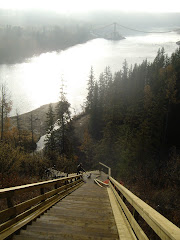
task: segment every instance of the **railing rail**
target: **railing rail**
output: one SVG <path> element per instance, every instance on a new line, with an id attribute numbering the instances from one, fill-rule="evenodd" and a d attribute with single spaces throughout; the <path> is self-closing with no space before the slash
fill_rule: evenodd
<path id="1" fill-rule="evenodd" d="M 0 212 L 0 239 L 4 239 L 6 238 L 36 218 L 61 199 L 77 188 L 83 183 L 82 174 L 78 175 L 74 175 L 70 177 L 66 177 L 58 179 L 25 185 L 14 187 L 2 189 L 0 191 L 0 199 L 6 199 L 7 203 L 7 208 L 1 211 Z M 33 191 L 37 191 L 38 190 L 39 192 L 36 197 L 23 201 L 15 205 L 13 198 L 22 194 L 27 193 L 27 195 Z"/>
<path id="2" fill-rule="evenodd" d="M 135 195 L 119 183 L 113 178 L 109 177 L 110 182 L 109 183 L 110 186 L 115 196 L 120 209 L 123 213 L 127 219 L 130 225 L 137 237 L 137 239 L 144 240 L 148 239 L 148 238 L 145 234 L 141 228 L 138 223 L 138 216 L 139 214 L 161 239 L 166 240 L 180 240 L 180 229 L 167 219 Z M 132 215 L 125 203 L 127 200 L 133 208 L 134 210 Z"/>

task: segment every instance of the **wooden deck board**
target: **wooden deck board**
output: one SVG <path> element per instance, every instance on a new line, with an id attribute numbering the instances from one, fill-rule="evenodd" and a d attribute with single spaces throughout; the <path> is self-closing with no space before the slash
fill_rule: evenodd
<path id="1" fill-rule="evenodd" d="M 81 187 L 59 202 L 38 219 L 28 226 L 26 230 L 21 230 L 20 235 L 16 235 L 12 238 L 15 240 L 32 240 L 39 239 L 64 240 L 69 239 L 73 240 L 92 239 L 98 240 L 119 239 L 117 229 L 108 195 L 106 188 L 101 188 L 96 185 L 93 180 L 97 176 L 92 174 L 92 179 L 86 179 L 86 183 L 83 185 Z M 102 176 L 102 178 L 106 179 L 106 176 Z"/>

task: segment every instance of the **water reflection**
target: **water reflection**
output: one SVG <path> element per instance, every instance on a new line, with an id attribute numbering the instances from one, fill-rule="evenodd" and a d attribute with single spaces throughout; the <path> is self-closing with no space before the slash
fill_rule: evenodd
<path id="1" fill-rule="evenodd" d="M 26 63 L 10 65 L 0 65 L 0 71 L 1 81 L 6 81 L 12 94 L 13 106 L 14 108 L 12 114 L 15 114 L 16 109 L 19 109 L 20 113 L 26 112 L 48 103 L 58 101 L 61 77 L 63 76 L 67 86 L 67 90 L 66 90 L 68 99 L 74 108 L 78 111 L 80 110 L 80 104 L 82 104 L 86 96 L 86 85 L 91 65 L 93 66 L 97 79 L 106 66 L 110 66 L 113 72 L 120 69 L 125 58 L 129 64 L 140 63 L 146 58 L 150 61 L 152 61 L 156 55 L 158 49 L 164 46 L 166 53 L 171 54 L 177 47 L 176 43 L 179 39 L 179 35 L 175 33 L 170 33 L 168 34 L 150 34 L 143 36 L 129 37 L 124 40 L 116 42 L 100 39 L 93 40 L 81 45 L 75 46 L 64 51 L 58 52 L 47 53 L 31 59 Z"/>

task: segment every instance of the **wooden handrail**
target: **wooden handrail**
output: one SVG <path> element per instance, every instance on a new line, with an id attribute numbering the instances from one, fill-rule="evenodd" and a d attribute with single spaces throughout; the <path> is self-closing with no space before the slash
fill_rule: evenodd
<path id="1" fill-rule="evenodd" d="M 110 178 L 111 175 L 111 168 L 104 164 L 105 163 L 99 162 L 99 164 L 108 169 L 108 174 Z"/>
<path id="2" fill-rule="evenodd" d="M 70 177 L 66 177 L 58 179 L 30 184 L 8 188 L 2 189 L 0 191 L 0 199 L 7 199 L 7 208 L 0 212 L 0 239 L 4 239 L 6 238 L 37 217 L 61 199 L 77 188 L 83 183 L 82 174 L 74 175 Z M 20 196 L 21 193 L 27 193 L 32 191 L 39 190 L 39 195 L 25 201 L 21 201 L 19 204 L 15 205 L 13 199 L 14 196 Z M 51 188 L 52 189 L 46 189 Z"/>
<path id="3" fill-rule="evenodd" d="M 148 239 L 136 221 L 133 215 L 135 215 L 139 214 L 161 239 L 166 240 L 180 240 L 180 229 L 175 225 L 155 210 L 139 198 L 136 196 L 126 188 L 116 181 L 114 178 L 110 177 L 110 186 L 117 200 L 117 201 L 129 222 L 138 239 Z M 136 213 L 132 215 L 125 204 L 125 200 L 127 200 L 135 210 L 134 213 Z"/>
<path id="4" fill-rule="evenodd" d="M 37 189 L 43 187 L 41 186 L 46 187 L 53 186 L 55 184 L 59 183 L 63 182 L 62 183 L 68 180 L 80 177 L 82 177 L 82 174 L 78 175 L 77 175 L 69 177 L 65 177 L 57 179 L 35 183 L 23 185 L 12 187 L 8 188 L 0 189 L 0 199 L 2 198 L 6 198 L 8 196 L 21 193 L 22 192 L 24 192 Z"/>

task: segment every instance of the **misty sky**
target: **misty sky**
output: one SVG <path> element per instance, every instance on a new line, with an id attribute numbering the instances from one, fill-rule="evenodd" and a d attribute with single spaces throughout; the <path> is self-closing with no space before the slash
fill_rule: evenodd
<path id="1" fill-rule="evenodd" d="M 66 13 L 71 12 L 82 12 L 93 10 L 116 10 L 129 11 L 152 12 L 180 12 L 180 0 L 173 0 L 169 1 L 161 0 L 151 0 L 147 1 L 143 0 L 90 0 L 53 0 L 49 1 L 43 0 L 32 0 L 28 1 L 22 0 L 0 0 L 0 8 L 13 9 L 37 9 L 54 10 L 58 12 Z"/>

